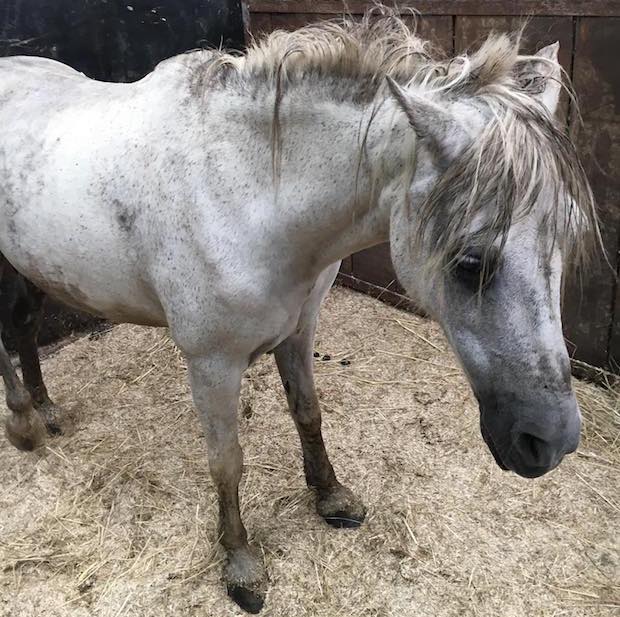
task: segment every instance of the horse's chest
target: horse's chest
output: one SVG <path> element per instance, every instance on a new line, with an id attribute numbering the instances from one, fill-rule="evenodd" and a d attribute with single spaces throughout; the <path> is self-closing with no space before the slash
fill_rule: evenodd
<path id="1" fill-rule="evenodd" d="M 272 350 L 285 339 L 300 332 L 304 326 L 304 317 L 312 303 L 314 292 L 314 281 L 307 281 L 306 283 L 291 291 L 284 297 L 280 297 L 279 302 L 267 303 L 263 311 L 263 323 L 264 327 L 259 346 L 250 353 L 250 364 L 262 354 Z"/>

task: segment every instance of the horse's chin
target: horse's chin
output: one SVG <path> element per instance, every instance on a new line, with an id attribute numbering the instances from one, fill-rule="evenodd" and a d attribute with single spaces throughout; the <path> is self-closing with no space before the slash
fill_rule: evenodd
<path id="1" fill-rule="evenodd" d="M 481 415 L 480 429 L 483 438 L 488 448 L 493 456 L 496 463 L 502 470 L 507 471 L 510 469 L 507 466 L 503 461 L 492 439 L 490 433 L 486 429 L 482 420 L 482 413 Z"/>

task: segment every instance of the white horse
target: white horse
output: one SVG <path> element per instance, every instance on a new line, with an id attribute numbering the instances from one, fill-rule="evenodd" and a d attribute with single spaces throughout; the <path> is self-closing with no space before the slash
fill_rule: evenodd
<path id="1" fill-rule="evenodd" d="M 561 81 L 556 44 L 528 57 L 518 55 L 518 37 L 493 36 L 473 55 L 440 60 L 394 14 L 381 19 L 314 25 L 293 33 L 276 32 L 238 58 L 218 52 L 195 51 L 162 62 L 150 75 L 133 84 L 100 83 L 50 59 L 19 57 L 0 59 L 0 246 L 5 271 L 17 272 L 45 292 L 75 306 L 117 321 L 167 327 L 187 361 L 194 400 L 207 436 L 209 466 L 219 493 L 221 540 L 228 557 L 224 575 L 230 595 L 244 608 L 255 613 L 262 607 L 266 580 L 262 562 L 249 546 L 239 512 L 238 486 L 242 471 L 242 452 L 238 441 L 237 409 L 242 373 L 262 353 L 273 349 L 301 441 L 307 483 L 317 491 L 317 511 L 333 526 L 359 526 L 365 515 L 364 505 L 337 480 L 323 444 L 320 412 L 312 374 L 313 339 L 320 303 L 333 282 L 340 260 L 356 251 L 391 239 L 393 263 L 404 286 L 442 326 L 480 402 L 482 433 L 499 466 L 532 478 L 553 469 L 578 443 L 581 417 L 570 383 L 569 360 L 561 331 L 560 294 L 564 258 L 597 228 L 590 189 L 569 141 L 554 121 Z M 0 366 L 7 390 L 7 437 L 18 447 L 33 447 L 41 441 L 35 399 L 21 383 L 1 347 Z"/>

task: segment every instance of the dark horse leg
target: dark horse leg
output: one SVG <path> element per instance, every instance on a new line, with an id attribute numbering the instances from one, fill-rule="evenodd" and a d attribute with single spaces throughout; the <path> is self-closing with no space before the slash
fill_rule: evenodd
<path id="1" fill-rule="evenodd" d="M 274 351 L 277 364 L 287 397 L 291 414 L 294 420 L 300 437 L 303 454 L 305 475 L 308 486 L 316 490 L 317 496 L 317 511 L 333 527 L 358 527 L 364 519 L 366 511 L 365 507 L 349 489 L 338 482 L 326 451 L 321 431 L 321 412 L 315 389 L 313 375 L 313 344 L 316 325 L 316 314 L 303 325 L 301 331 L 285 339 Z"/>
<path id="2" fill-rule="evenodd" d="M 32 404 L 41 416 L 49 433 L 53 435 L 61 432 L 57 409 L 50 399 L 42 377 L 37 342 L 37 338 L 42 320 L 44 293 L 19 274 L 5 261 L 3 265 L 3 273 L 0 273 L 0 323 L 6 331 L 12 334 L 16 342 L 22 370 L 23 384 L 30 396 Z"/>
<path id="3" fill-rule="evenodd" d="M 9 441 L 18 448 L 24 450 L 32 450 L 43 443 L 44 431 L 41 419 L 34 409 L 32 396 L 19 379 L 0 337 L 0 373 L 4 382 L 6 393 L 6 402 L 11 414 L 6 422 L 6 431 Z M 13 303 L 13 280 L 7 281 L 7 277 L 15 276 L 13 270 L 0 254 L 0 282 L 2 286 L 0 298 L 0 336 L 3 328 L 7 323 L 9 314 L 9 309 Z M 8 286 L 3 285 L 8 282 Z"/>

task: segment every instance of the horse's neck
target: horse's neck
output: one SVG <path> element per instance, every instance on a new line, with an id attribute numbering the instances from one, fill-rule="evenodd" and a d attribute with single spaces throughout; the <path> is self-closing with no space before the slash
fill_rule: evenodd
<path id="1" fill-rule="evenodd" d="M 284 99 L 279 114 L 281 155 L 275 165 L 276 175 L 275 182 L 271 173 L 264 180 L 263 188 L 278 198 L 272 201 L 277 225 L 287 236 L 287 246 L 293 247 L 302 261 L 324 267 L 358 250 L 389 240 L 390 209 L 396 199 L 404 199 L 411 174 L 409 170 L 413 161 L 414 133 L 403 114 L 397 112 L 393 103 L 388 100 L 381 106 L 369 125 L 372 106 L 365 108 L 345 102 L 310 101 L 298 93 Z M 271 148 L 262 146 L 262 156 L 270 159 L 268 164 L 258 165 L 256 169 L 271 169 Z M 269 105 L 265 115 L 271 125 L 273 106 Z"/>

